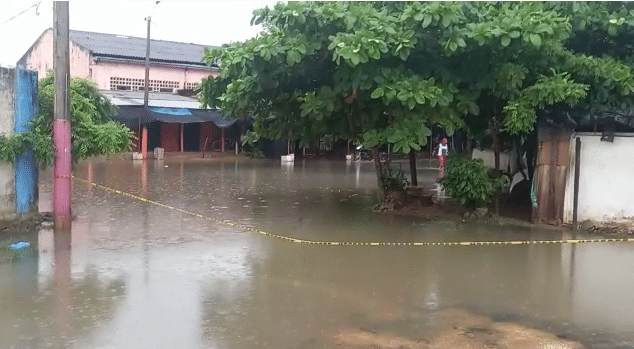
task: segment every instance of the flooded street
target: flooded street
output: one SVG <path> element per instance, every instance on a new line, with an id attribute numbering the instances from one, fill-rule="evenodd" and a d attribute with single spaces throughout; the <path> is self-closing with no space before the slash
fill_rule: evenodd
<path id="1" fill-rule="evenodd" d="M 486 336 L 513 323 L 543 331 L 564 340 L 579 341 L 587 348 L 634 348 L 634 245 L 626 243 L 472 246 L 323 246 L 292 243 L 143 202 L 74 181 L 73 186 L 73 227 L 71 236 L 56 236 L 48 229 L 25 236 L 39 252 L 38 256 L 0 265 L 0 348 L 216 348 L 239 349 L 262 348 L 449 348 L 451 342 L 440 337 L 448 331 L 462 331 L 460 337 L 476 336 L 479 327 L 466 324 L 487 322 Z M 372 163 L 351 163 L 332 161 L 297 161 L 293 167 L 274 161 L 169 159 L 136 164 L 128 160 L 94 161 L 80 163 L 74 173 L 79 178 L 193 212 L 280 235 L 314 241 L 364 241 L 381 242 L 551 240 L 571 238 L 570 232 L 546 230 L 378 215 L 370 210 L 377 199 L 376 177 Z M 47 171 L 41 177 L 40 211 L 50 211 L 51 172 Z M 431 184 L 435 171 L 419 172 L 419 179 Z M 515 347 L 488 339 L 490 348 Z M 60 248 L 70 238 L 72 250 Z"/>

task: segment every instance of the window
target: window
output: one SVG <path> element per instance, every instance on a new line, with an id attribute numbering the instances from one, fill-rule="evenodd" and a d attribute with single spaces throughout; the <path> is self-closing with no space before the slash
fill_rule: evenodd
<path id="1" fill-rule="evenodd" d="M 192 83 L 186 82 L 185 85 L 185 89 L 188 90 L 193 90 L 197 88 L 199 84 L 199 83 L 195 82 L 197 83 Z"/>
<path id="2" fill-rule="evenodd" d="M 121 90 L 142 91 L 144 90 L 145 80 L 143 79 L 126 78 L 118 77 L 110 77 L 110 90 Z M 149 80 L 149 92 L 167 92 L 171 93 L 174 92 L 174 89 L 179 89 L 180 83 L 177 81 Z"/>

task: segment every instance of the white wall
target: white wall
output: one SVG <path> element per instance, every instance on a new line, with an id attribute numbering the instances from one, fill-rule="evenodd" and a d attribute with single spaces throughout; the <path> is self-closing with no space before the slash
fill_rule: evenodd
<path id="1" fill-rule="evenodd" d="M 482 159 L 486 167 L 495 168 L 495 155 L 494 151 L 490 150 L 480 150 L 476 148 L 473 150 L 472 159 Z M 508 169 L 510 158 L 511 160 L 510 152 L 500 152 L 500 170 L 506 170 Z M 511 167 L 517 167 L 516 165 Z"/>
<path id="2" fill-rule="evenodd" d="M 569 174 L 566 185 L 564 212 L 564 222 L 572 223 L 574 186 L 575 156 L 575 137 L 579 137 L 581 141 L 581 148 L 578 217 L 579 223 L 586 220 L 605 221 L 628 219 L 634 219 L 634 133 L 616 134 L 613 143 L 601 141 L 601 133 L 579 133 L 573 135 L 571 139 L 571 162 Z"/>

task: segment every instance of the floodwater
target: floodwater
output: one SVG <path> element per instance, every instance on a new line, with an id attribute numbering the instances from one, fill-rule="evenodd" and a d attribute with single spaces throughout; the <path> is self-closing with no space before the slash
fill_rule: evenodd
<path id="1" fill-rule="evenodd" d="M 224 349 L 277 348 L 392 347 L 341 341 L 347 331 L 360 331 L 377 336 L 386 334 L 428 344 L 439 330 L 439 314 L 448 309 L 459 309 L 500 322 L 510 322 L 556 334 L 561 338 L 582 342 L 586 348 L 634 348 L 634 245 L 625 243 L 464 246 L 327 246 L 296 244 L 143 202 L 75 181 L 73 191 L 74 220 L 71 236 L 55 235 L 48 228 L 25 236 L 39 253 L 35 256 L 0 265 L 0 348 L 220 348 Z M 393 242 L 546 239 L 571 238 L 569 233 L 561 231 L 385 216 L 372 213 L 370 207 L 377 199 L 376 179 L 372 164 L 329 161 L 297 161 L 293 167 L 273 161 L 170 159 L 136 164 L 129 160 L 91 161 L 80 163 L 74 173 L 77 177 L 183 209 L 276 234 L 308 240 Z M 41 174 L 40 210 L 50 210 L 51 171 Z M 419 178 L 432 183 L 434 171 L 421 171 Z M 62 248 L 70 238 L 71 249 Z"/>

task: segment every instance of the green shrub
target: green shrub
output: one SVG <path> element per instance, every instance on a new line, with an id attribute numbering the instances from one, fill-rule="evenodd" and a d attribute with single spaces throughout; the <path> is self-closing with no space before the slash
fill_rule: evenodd
<path id="1" fill-rule="evenodd" d="M 246 151 L 247 158 L 248 157 L 252 159 L 265 159 L 265 155 L 262 150 L 256 147 L 252 147 L 250 150 Z"/>
<path id="2" fill-rule="evenodd" d="M 243 153 L 248 157 L 252 159 L 265 159 L 265 155 L 263 151 L 257 146 L 256 142 L 246 141 L 243 140 L 242 145 L 243 143 Z"/>
<path id="3" fill-rule="evenodd" d="M 487 169 L 481 159 L 468 159 L 460 157 L 451 157 L 444 169 L 444 177 L 439 182 L 445 189 L 448 195 L 457 200 L 468 210 L 472 211 L 477 208 L 485 206 L 490 203 L 497 193 L 501 191 L 508 183 L 508 177 L 504 176 L 497 179 L 491 179 L 487 173 Z"/>
<path id="4" fill-rule="evenodd" d="M 389 167 L 387 167 L 382 177 L 383 186 L 383 190 L 404 190 L 409 184 L 409 183 L 404 172 L 400 170 L 393 170 Z"/>
<path id="5" fill-rule="evenodd" d="M 96 85 L 88 79 L 75 77 L 71 79 L 69 93 L 72 130 L 71 138 L 73 162 L 93 156 L 113 154 L 128 151 L 132 148 L 132 142 L 135 138 L 134 134 L 128 127 L 110 119 L 116 112 L 116 106 L 112 105 L 107 98 L 100 93 Z M 50 72 L 38 83 L 39 112 L 30 122 L 32 129 L 20 133 L 7 135 L 0 135 L 0 160 L 13 164 L 18 156 L 32 150 L 36 162 L 43 167 L 52 165 L 55 153 L 52 136 L 54 100 L 55 93 L 53 76 Z"/>

